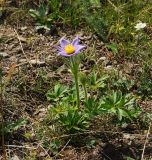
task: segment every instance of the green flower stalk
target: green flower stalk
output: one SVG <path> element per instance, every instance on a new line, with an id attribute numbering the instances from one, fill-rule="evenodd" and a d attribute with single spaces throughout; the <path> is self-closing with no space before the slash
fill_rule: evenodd
<path id="1" fill-rule="evenodd" d="M 85 102 L 89 101 L 88 100 L 87 88 L 86 84 L 87 82 L 87 78 L 86 74 L 82 72 L 81 74 L 80 72 L 80 81 L 84 90 L 85 98 Z"/>
<path id="2" fill-rule="evenodd" d="M 79 58 L 77 54 L 84 48 L 86 47 L 84 46 L 79 44 L 79 38 L 78 36 L 71 42 L 70 42 L 67 40 L 63 38 L 60 41 L 60 47 L 58 47 L 59 51 L 59 53 L 58 54 L 63 56 L 65 57 L 69 57 L 70 59 L 70 68 L 72 73 L 74 77 L 76 89 L 77 97 L 77 107 L 80 108 L 80 103 L 79 86 L 78 79 L 79 65 L 80 63 Z"/>

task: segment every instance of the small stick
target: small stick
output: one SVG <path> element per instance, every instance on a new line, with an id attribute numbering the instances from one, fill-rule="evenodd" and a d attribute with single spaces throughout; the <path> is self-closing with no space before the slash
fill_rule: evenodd
<path id="1" fill-rule="evenodd" d="M 15 28 L 14 31 L 16 34 L 19 41 L 22 52 L 24 55 L 27 61 L 30 65 L 32 68 L 32 65 L 29 60 L 24 51 L 21 41 L 17 32 Z"/>
<path id="2" fill-rule="evenodd" d="M 115 10 L 119 9 L 110 1 L 112 0 L 107 0 L 115 9 Z"/>
<path id="3" fill-rule="evenodd" d="M 12 148 L 19 148 L 32 149 L 38 149 L 36 148 L 27 146 L 23 146 L 11 145 L 5 145 L 5 147 Z"/>
<path id="4" fill-rule="evenodd" d="M 87 132 L 84 132 L 80 133 L 82 132 L 71 134 L 66 134 L 56 137 L 54 137 L 54 139 L 59 138 L 64 138 L 72 136 L 75 136 L 89 134 L 95 134 L 102 133 L 106 134 L 104 133 L 115 134 L 120 134 L 118 135 L 122 134 L 122 135 L 127 133 L 123 132 L 111 131 L 85 131 Z M 139 137 L 144 137 L 144 135 L 140 134 L 130 134 L 128 135 L 133 135 Z M 152 137 L 148 137 L 151 138 L 152 140 Z"/>
<path id="5" fill-rule="evenodd" d="M 148 141 L 149 136 L 151 127 L 151 123 L 150 121 L 149 127 L 147 132 L 145 141 L 142 153 L 141 158 L 141 160 L 144 160 L 144 156 L 146 145 Z"/>
<path id="6" fill-rule="evenodd" d="M 47 150 L 45 150 L 45 148 L 40 144 L 39 143 L 37 148 L 40 147 L 42 148 L 45 153 L 46 155 L 47 153 L 47 157 L 50 159 L 52 159 L 49 154 Z"/>
<path id="7" fill-rule="evenodd" d="M 53 158 L 57 157 L 63 150 L 64 152 L 64 150 L 67 146 L 71 140 L 73 138 L 70 138 L 64 146 Z"/>
<path id="8" fill-rule="evenodd" d="M 2 145 L 3 157 L 4 160 L 6 160 L 6 155 L 5 142 L 4 127 L 4 122 L 5 122 L 4 118 L 4 114 L 3 101 L 3 84 L 2 75 L 0 75 L 0 93 L 1 91 L 0 96 L 0 108 L 1 120 L 2 128 L 1 126 L 2 134 L 1 132 L 2 136 L 2 143 L 1 141 Z M 2 62 L 0 62 L 0 70 L 2 70 Z"/>

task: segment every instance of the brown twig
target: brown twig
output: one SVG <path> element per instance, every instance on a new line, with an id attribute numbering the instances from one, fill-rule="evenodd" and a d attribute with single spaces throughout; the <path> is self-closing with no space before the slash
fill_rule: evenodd
<path id="1" fill-rule="evenodd" d="M 67 146 L 71 140 L 73 138 L 70 138 L 60 151 L 52 158 L 56 158 L 63 150 L 64 152 L 64 150 Z"/>
<path id="2" fill-rule="evenodd" d="M 101 133 L 105 134 L 106 133 L 113 134 L 117 134 L 121 135 L 128 134 L 128 133 L 123 132 L 111 131 L 85 131 L 87 132 L 83 132 L 71 134 L 67 134 L 56 137 L 54 137 L 54 139 L 59 138 L 64 138 L 68 137 L 81 135 L 92 134 L 96 134 Z M 137 137 L 142 137 L 142 138 L 146 135 L 138 134 L 132 134 L 130 132 L 129 135 L 133 135 Z M 152 137 L 148 137 L 151 138 L 152 140 Z"/>
<path id="3" fill-rule="evenodd" d="M 6 160 L 6 155 L 5 144 L 4 129 L 4 118 L 3 103 L 3 86 L 2 75 L 0 75 L 0 93 L 1 91 L 0 96 L 0 108 L 1 116 L 1 120 L 2 128 L 1 126 L 2 134 L 2 145 L 3 155 L 3 159 Z M 0 64 L 0 68 L 2 71 L 2 61 Z"/>
<path id="4" fill-rule="evenodd" d="M 149 136 L 151 127 L 151 123 L 150 121 L 149 127 L 147 132 L 145 141 L 142 153 L 141 158 L 141 160 L 144 160 L 144 155 L 146 147 L 146 145 L 148 141 Z"/>
<path id="5" fill-rule="evenodd" d="M 19 41 L 22 52 L 24 55 L 27 61 L 32 68 L 32 65 L 29 60 L 27 56 L 24 51 L 20 38 L 15 28 L 14 31 L 16 34 Z"/>
<path id="6" fill-rule="evenodd" d="M 49 151 L 45 151 L 47 150 L 39 143 L 37 147 L 37 148 L 40 147 L 41 147 L 41 148 L 45 153 L 49 159 L 52 159 L 48 152 Z"/>
<path id="7" fill-rule="evenodd" d="M 107 0 L 110 5 L 114 7 L 115 10 L 117 10 L 117 7 L 110 1 L 112 0 Z"/>
<path id="8" fill-rule="evenodd" d="M 38 149 L 36 147 L 24 146 L 11 145 L 5 145 L 5 147 L 12 148 L 20 148 L 31 149 L 29 150 L 34 149 Z"/>

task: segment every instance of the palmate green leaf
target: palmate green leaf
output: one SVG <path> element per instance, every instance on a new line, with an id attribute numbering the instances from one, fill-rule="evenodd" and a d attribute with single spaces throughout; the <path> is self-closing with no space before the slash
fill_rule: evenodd
<path id="1" fill-rule="evenodd" d="M 114 54 L 118 54 L 118 49 L 117 44 L 113 42 L 113 43 L 107 45 L 106 44 L 107 48 L 111 49 Z"/>
<path id="2" fill-rule="evenodd" d="M 105 82 L 108 78 L 108 76 L 99 77 L 98 78 L 97 73 L 93 72 L 89 77 L 88 79 L 89 79 L 87 82 L 88 87 L 94 90 L 101 88 L 104 88 L 106 84 L 105 83 Z"/>
<path id="3" fill-rule="evenodd" d="M 17 130 L 22 127 L 26 125 L 27 121 L 24 119 L 20 119 L 15 122 L 10 122 L 5 124 L 4 128 L 4 132 L 6 133 L 10 133 Z"/>
<path id="4" fill-rule="evenodd" d="M 47 9 L 47 7 L 42 5 L 41 5 L 38 10 L 31 9 L 29 10 L 29 14 L 33 17 L 39 19 L 43 19 L 46 15 L 47 11 L 46 13 Z"/>
<path id="5" fill-rule="evenodd" d="M 44 17 L 45 16 L 47 15 L 47 6 L 45 5 L 41 5 L 38 11 L 39 11 L 40 16 Z"/>
<path id="6" fill-rule="evenodd" d="M 41 29 L 50 30 L 50 27 L 52 26 L 46 25 L 41 25 L 41 23 L 36 23 L 37 26 L 36 27 L 37 30 Z"/>
<path id="7" fill-rule="evenodd" d="M 33 18 L 37 18 L 41 16 L 40 15 L 38 11 L 31 9 L 30 8 L 29 13 Z"/>
<path id="8" fill-rule="evenodd" d="M 119 97 L 119 99 L 116 104 L 118 108 L 124 108 L 126 103 L 125 100 L 126 97 L 121 95 L 121 97 Z"/>
<path id="9" fill-rule="evenodd" d="M 103 107 L 100 106 L 104 105 L 100 103 L 99 100 L 93 99 L 94 98 L 89 98 L 87 102 L 85 102 L 85 106 L 84 110 L 86 115 L 85 115 L 89 120 L 89 118 L 93 118 L 95 116 L 102 114 L 104 112 Z"/>
<path id="10" fill-rule="evenodd" d="M 128 112 L 122 109 L 118 108 L 118 119 L 121 121 L 123 117 L 126 117 L 130 119 L 130 117 L 128 113 L 126 113 Z"/>
<path id="11" fill-rule="evenodd" d="M 119 101 L 118 92 L 114 92 L 113 95 L 113 103 L 115 104 Z"/>
<path id="12" fill-rule="evenodd" d="M 101 0 L 89 0 L 92 6 L 93 5 L 94 7 L 98 7 L 101 6 L 100 1 Z"/>
<path id="13" fill-rule="evenodd" d="M 56 112 L 56 116 L 55 114 L 54 117 L 58 117 L 58 123 L 59 123 L 64 127 L 66 131 L 71 132 L 78 130 L 84 130 L 88 125 L 86 124 L 88 124 L 87 120 L 86 115 L 84 112 L 80 112 L 77 108 L 78 107 L 76 107 L 69 106 L 65 108 L 65 111 L 61 112 Z M 62 106 L 61 107 L 62 109 Z"/>
<path id="14" fill-rule="evenodd" d="M 67 91 L 67 87 L 64 86 L 60 84 L 56 84 L 58 85 L 55 85 L 54 89 L 54 93 L 56 96 L 60 96 L 61 95 Z"/>
<path id="15" fill-rule="evenodd" d="M 117 116 L 119 121 L 126 120 L 124 119 L 128 120 L 131 120 L 138 117 L 140 113 L 140 108 L 136 106 L 135 101 L 135 97 L 130 94 L 131 95 L 122 95 L 122 93 L 120 92 L 114 92 L 112 95 L 105 97 L 101 103 L 101 106 L 105 112 L 111 113 L 116 115 Z"/>
<path id="16" fill-rule="evenodd" d="M 58 85 L 57 83 L 54 87 L 54 90 L 52 91 L 49 90 L 46 95 L 47 99 L 50 101 L 58 101 L 59 99 L 64 97 L 68 90 L 68 87 L 62 85 L 58 83 Z"/>
<path id="17" fill-rule="evenodd" d="M 109 113 L 113 113 L 116 114 L 117 112 L 117 108 L 113 107 L 110 107 L 109 105 L 109 110 L 108 111 Z"/>
<path id="18" fill-rule="evenodd" d="M 133 98 L 129 99 L 126 101 L 125 100 L 125 105 L 128 109 L 132 107 L 133 107 L 134 104 L 136 99 L 135 98 L 134 96 Z"/>

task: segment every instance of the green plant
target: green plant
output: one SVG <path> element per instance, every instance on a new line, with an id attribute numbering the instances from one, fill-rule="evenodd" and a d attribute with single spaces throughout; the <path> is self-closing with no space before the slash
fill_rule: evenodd
<path id="1" fill-rule="evenodd" d="M 96 142 L 97 141 L 93 139 L 88 141 L 87 140 L 86 146 L 88 149 L 95 148 Z"/>
<path id="2" fill-rule="evenodd" d="M 56 104 L 57 106 L 57 103 L 60 104 L 64 103 L 62 102 L 67 103 L 71 105 L 75 105 L 77 101 L 77 94 L 75 88 L 75 86 L 73 85 L 68 86 L 70 87 L 66 86 L 65 86 L 59 83 L 58 83 L 55 85 L 53 90 L 49 90 L 46 94 L 46 96 L 48 101 L 55 102 L 52 104 Z M 81 89 L 80 91 L 80 98 L 83 99 L 84 99 L 84 93 Z"/>
<path id="3" fill-rule="evenodd" d="M 31 9 L 29 11 L 30 15 L 35 19 L 37 23 L 36 24 L 38 29 L 42 29 L 41 28 L 49 30 L 54 24 L 62 24 L 60 23 L 66 24 L 70 24 L 74 26 L 74 27 L 78 26 L 80 21 L 81 16 L 80 12 L 81 14 L 80 0 L 71 1 L 71 0 L 62 1 L 52 0 L 48 0 L 47 2 L 42 4 L 37 10 Z"/>
<path id="4" fill-rule="evenodd" d="M 141 112 L 139 107 L 137 105 L 136 107 L 135 97 L 130 95 L 131 94 L 124 95 L 120 92 L 113 92 L 112 95 L 110 95 L 104 98 L 102 102 L 101 101 L 101 106 L 104 111 L 104 112 L 109 113 L 111 113 L 117 116 L 117 117 L 120 122 L 123 121 L 131 120 L 135 119 L 139 116 L 140 112 Z"/>
<path id="5" fill-rule="evenodd" d="M 29 14 L 36 20 L 36 24 L 38 28 L 38 29 L 43 28 L 47 30 L 50 30 L 52 24 L 52 20 L 50 16 L 48 14 L 48 6 L 43 4 L 43 5 L 40 6 L 37 10 L 31 9 L 29 10 Z"/>
<path id="6" fill-rule="evenodd" d="M 49 76 L 48 78 L 47 72 L 42 69 L 37 69 L 35 75 L 33 76 L 35 76 L 33 81 L 30 81 L 30 89 L 34 92 L 38 94 L 44 95 L 50 86 L 52 86 L 52 81 L 50 81 Z M 22 79 L 21 82 L 21 83 L 27 83 L 25 82 L 24 82 L 23 77 L 25 75 L 20 75 L 21 79 Z"/>
<path id="7" fill-rule="evenodd" d="M 143 71 L 141 75 L 140 73 L 140 79 L 139 77 L 140 83 L 140 84 L 138 88 L 138 93 L 142 98 L 143 99 L 148 98 L 152 98 L 152 82 L 150 70 L 150 65 L 146 64 L 145 64 L 143 68 Z"/>
<path id="8" fill-rule="evenodd" d="M 144 29 L 139 30 L 141 31 L 136 31 L 135 26 L 139 21 L 149 24 L 152 22 L 151 15 L 150 11 L 152 7 L 151 8 L 150 2 L 144 1 L 143 0 L 133 1 L 130 0 L 126 1 L 116 0 L 118 1 L 110 0 L 105 1 L 95 0 L 96 1 L 88 0 L 84 0 L 83 3 L 83 15 L 85 20 L 86 18 L 86 22 L 106 43 L 107 41 L 107 47 L 111 50 L 112 50 L 114 54 L 119 56 L 120 54 L 131 55 L 137 57 L 137 53 L 140 56 L 145 57 L 145 55 L 150 55 L 149 47 L 150 39 L 149 35 L 146 33 Z"/>
<path id="9" fill-rule="evenodd" d="M 72 133 L 78 131 L 82 131 L 88 127 L 88 123 L 86 114 L 85 114 L 82 109 L 82 111 L 79 110 L 79 108 L 73 106 L 69 106 L 69 105 L 65 103 L 65 105 L 63 102 L 63 104 L 57 107 L 51 109 L 50 111 L 53 118 L 58 123 L 64 127 L 64 129 L 68 132 Z"/>
<path id="10" fill-rule="evenodd" d="M 92 118 L 96 116 L 101 114 L 102 112 L 103 114 L 103 111 L 100 103 L 99 100 L 94 100 L 96 99 L 89 98 L 88 101 L 85 102 L 85 106 L 84 111 L 86 115 L 90 118 Z"/>
<path id="11" fill-rule="evenodd" d="M 68 88 L 70 88 L 68 91 L 66 96 L 64 97 L 63 102 L 67 102 L 72 105 L 75 105 L 77 101 L 77 94 L 75 88 L 76 87 L 72 85 Z M 80 99 L 84 99 L 85 95 L 84 97 L 84 93 L 83 90 L 80 90 L 79 94 L 80 92 Z"/>
<path id="12" fill-rule="evenodd" d="M 49 145 L 49 148 L 51 148 L 51 151 L 54 153 L 52 154 L 57 154 L 59 149 L 61 145 L 61 141 L 57 139 L 54 139 L 54 141 L 53 139 Z"/>
<path id="13" fill-rule="evenodd" d="M 100 77 L 96 74 L 98 73 L 92 72 L 89 77 L 87 83 L 88 87 L 92 90 L 96 90 L 102 88 L 102 89 L 106 86 L 105 81 L 107 80 L 108 76 L 105 75 L 105 76 Z"/>
<path id="14" fill-rule="evenodd" d="M 107 24 L 101 11 L 101 4 L 100 0 L 94 0 L 96 1 L 89 0 L 86 0 L 82 1 L 83 10 L 82 14 L 87 23 L 98 35 L 99 36 L 103 39 L 102 40 L 106 41 L 106 37 L 108 32 L 107 28 Z"/>
<path id="15" fill-rule="evenodd" d="M 108 85 L 110 90 L 115 90 L 115 91 L 119 90 L 124 93 L 130 93 L 128 92 L 132 91 L 133 88 L 135 84 L 135 80 L 131 79 L 128 78 L 118 71 L 119 72 L 115 72 L 115 73 L 110 75 L 108 81 Z"/>
<path id="16" fill-rule="evenodd" d="M 0 131 L 4 130 L 5 133 L 11 133 L 15 131 L 16 131 L 23 126 L 25 126 L 27 122 L 27 121 L 23 119 L 20 119 L 14 122 L 4 123 L 4 127 L 3 129 L 1 125 L 0 127 Z"/>
<path id="17" fill-rule="evenodd" d="M 68 67 L 69 67 L 73 76 L 75 84 L 76 91 L 77 97 L 77 107 L 80 108 L 80 98 L 79 83 L 78 78 L 79 74 L 77 73 L 79 73 L 80 57 L 78 54 L 81 50 L 85 48 L 85 46 L 80 44 L 79 43 L 79 38 L 77 35 L 76 38 L 75 38 L 70 42 L 67 40 L 63 38 L 61 38 L 60 42 L 60 46 L 58 47 L 59 49 L 59 55 L 61 55 L 65 57 L 68 57 L 69 59 Z"/>
<path id="18" fill-rule="evenodd" d="M 118 47 L 116 43 L 112 42 L 112 43 L 106 45 L 108 49 L 112 49 L 111 50 L 115 56 L 116 55 L 118 54 Z"/>
<path id="19" fill-rule="evenodd" d="M 68 87 L 62 85 L 58 83 L 58 85 L 57 83 L 54 87 L 54 90 L 53 91 L 49 90 L 46 95 L 48 100 L 51 101 L 57 102 L 58 101 L 64 98 L 65 96 L 66 93 L 67 95 Z"/>

